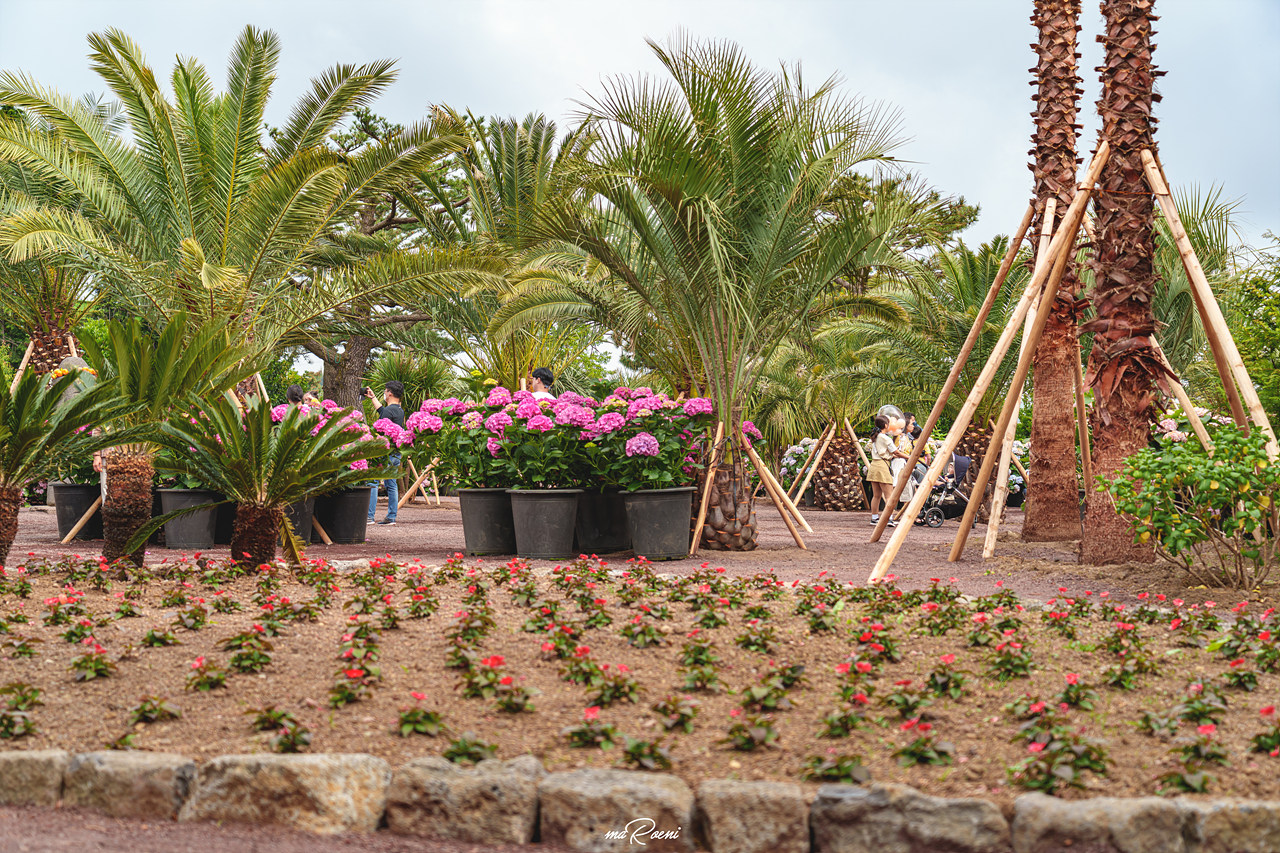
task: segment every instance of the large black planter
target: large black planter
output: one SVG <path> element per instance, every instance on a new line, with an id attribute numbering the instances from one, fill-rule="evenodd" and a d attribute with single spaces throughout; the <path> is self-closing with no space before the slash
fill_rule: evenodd
<path id="1" fill-rule="evenodd" d="M 675 488 L 629 492 L 624 495 L 633 548 L 637 556 L 643 556 L 650 560 L 682 559 L 688 557 L 691 541 L 690 523 L 694 487 Z"/>
<path id="2" fill-rule="evenodd" d="M 310 541 L 312 536 L 314 511 L 316 500 L 313 496 L 305 500 L 288 506 L 285 510 L 285 515 L 289 520 L 298 539 L 305 543 Z"/>
<path id="3" fill-rule="evenodd" d="M 216 516 L 214 540 L 214 544 L 218 546 L 231 544 L 234 527 L 234 522 L 238 505 L 233 502 L 225 502 L 218 506 Z M 219 495 L 219 500 L 225 499 L 225 495 Z"/>
<path id="4" fill-rule="evenodd" d="M 1016 493 L 1009 493 L 1006 498 L 1006 507 L 1017 508 L 1022 506 L 1025 500 L 1026 496 L 1025 490 L 1021 490 Z"/>
<path id="5" fill-rule="evenodd" d="M 181 550 L 198 550 L 211 548 L 214 544 L 217 515 L 217 509 L 213 504 L 222 498 L 217 492 L 201 489 L 159 489 L 162 515 L 191 507 L 209 505 L 209 509 L 192 512 L 164 523 L 165 548 Z"/>
<path id="6" fill-rule="evenodd" d="M 625 501 L 621 492 L 610 491 L 604 493 L 584 492 L 578 501 L 576 535 L 578 552 L 588 554 L 606 554 L 629 549 L 631 545 L 630 532 L 627 521 Z"/>
<path id="7" fill-rule="evenodd" d="M 59 540 L 64 539 L 88 509 L 100 497 L 101 489 L 99 484 L 88 485 L 55 483 L 50 485 L 57 519 Z M 76 536 L 76 540 L 97 540 L 103 538 L 103 524 L 100 506 L 87 523 Z"/>
<path id="8" fill-rule="evenodd" d="M 371 489 L 375 486 L 348 489 L 316 497 L 313 516 L 325 530 L 334 544 L 361 544 L 365 542 Z M 312 542 L 321 541 L 317 531 L 313 529 Z"/>
<path id="9" fill-rule="evenodd" d="M 572 557 L 578 502 L 583 490 L 577 489 L 550 489 L 546 490 L 509 490 L 516 542 L 516 553 L 524 558 L 554 560 Z"/>
<path id="10" fill-rule="evenodd" d="M 505 488 L 459 488 L 457 492 L 462 517 L 465 553 L 470 556 L 504 555 L 516 553 L 516 538 L 510 496 Z"/>

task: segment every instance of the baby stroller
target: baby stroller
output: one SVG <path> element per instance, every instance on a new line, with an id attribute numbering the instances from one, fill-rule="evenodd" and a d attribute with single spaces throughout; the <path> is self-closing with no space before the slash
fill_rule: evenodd
<path id="1" fill-rule="evenodd" d="M 959 487 L 959 483 L 968 470 L 970 461 L 969 457 L 953 456 L 955 474 L 948 474 L 935 484 L 914 523 L 935 528 L 940 527 L 945 520 L 963 517 L 968 505 L 968 497 Z"/>

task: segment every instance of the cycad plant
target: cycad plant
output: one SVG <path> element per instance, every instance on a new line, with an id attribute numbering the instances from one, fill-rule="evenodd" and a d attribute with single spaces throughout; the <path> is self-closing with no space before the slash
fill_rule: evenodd
<path id="1" fill-rule="evenodd" d="M 26 370 L 11 394 L 8 386 L 0 385 L 0 566 L 5 563 L 16 534 L 23 489 L 30 481 L 48 478 L 61 460 L 88 457 L 105 442 L 100 430 L 109 427 L 121 413 L 120 407 L 112 403 L 100 387 L 84 388 L 84 381 L 77 371 L 50 381 L 31 370 Z"/>
<path id="2" fill-rule="evenodd" d="M 137 320 L 110 323 L 105 347 L 88 338 L 83 341 L 86 359 L 96 371 L 107 398 L 128 410 L 117 422 L 122 440 L 113 442 L 103 456 L 108 480 L 103 510 L 104 540 L 103 556 L 110 562 L 124 556 L 141 566 L 141 547 L 126 550 L 126 544 L 151 517 L 154 462 L 161 425 L 175 415 L 174 405 L 191 395 L 223 392 L 254 373 L 257 365 L 245 358 L 245 350 L 233 344 L 226 324 L 217 321 L 195 324 L 180 313 L 155 335 Z"/>
<path id="3" fill-rule="evenodd" d="M 185 413 L 163 424 L 157 442 L 169 450 L 161 473 L 190 474 L 237 506 L 230 551 L 236 561 L 255 566 L 275 560 L 277 540 L 283 535 L 291 562 L 299 563 L 303 546 L 285 522 L 284 509 L 318 494 L 364 484 L 371 478 L 381 478 L 386 472 L 369 469 L 369 460 L 386 457 L 386 442 L 369 436 L 368 431 L 343 408 L 322 414 L 291 406 L 279 423 L 273 422 L 271 404 L 255 396 L 242 405 L 231 393 L 208 397 L 190 397 L 179 409 Z M 196 507 L 154 520 L 134 537 L 136 543 L 162 522 Z"/>
<path id="4" fill-rule="evenodd" d="M 714 538 L 708 547 L 755 548 L 751 492 L 741 451 L 740 433 L 763 369 L 778 346 L 798 328 L 812 302 L 847 270 L 874 256 L 877 263 L 893 264 L 888 211 L 840 201 L 836 193 L 842 179 L 888 158 L 896 143 L 897 120 L 879 107 L 841 96 L 833 79 L 810 88 L 795 68 L 773 73 L 753 67 L 737 46 L 727 43 L 693 43 L 678 38 L 666 47 L 650 42 L 670 81 L 642 78 L 613 80 L 588 106 L 587 128 L 598 138 L 583 166 L 584 186 L 600 200 L 592 216 L 562 209 L 559 229 L 593 254 L 668 335 L 690 343 L 698 359 L 700 391 L 714 400 L 729 435 L 723 465 L 713 473 Z"/>

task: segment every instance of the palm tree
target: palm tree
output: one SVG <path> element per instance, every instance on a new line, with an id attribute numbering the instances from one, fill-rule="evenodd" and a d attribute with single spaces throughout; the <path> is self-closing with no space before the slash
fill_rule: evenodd
<path id="1" fill-rule="evenodd" d="M 1129 457 L 1147 445 L 1152 414 L 1152 401 L 1163 371 L 1148 338 L 1156 330 L 1152 306 L 1156 290 L 1155 253 L 1155 209 L 1143 172 L 1141 150 L 1154 148 L 1153 104 L 1161 97 L 1152 91 L 1158 73 L 1153 66 L 1153 0 L 1102 0 L 1106 50 L 1102 70 L 1102 90 L 1098 105 L 1102 127 L 1101 138 L 1110 144 L 1110 156 L 1101 174 L 1095 200 L 1098 247 L 1092 261 L 1094 284 L 1091 296 L 1096 318 L 1083 328 L 1093 333 L 1088 373 L 1095 394 L 1092 421 L 1094 474 L 1109 479 Z M 1116 512 L 1109 497 L 1090 486 L 1085 525 L 1091 534 L 1082 540 L 1081 560 L 1093 564 L 1154 560 L 1153 548 L 1136 543 L 1129 524 Z"/>
<path id="2" fill-rule="evenodd" d="M 243 339 L 261 353 L 298 340 L 309 325 L 358 296 L 429 286 L 454 286 L 469 275 L 451 252 L 353 249 L 342 233 L 357 206 L 372 191 L 400 187 L 454 146 L 429 124 L 415 125 L 357 156 L 346 157 L 324 146 L 325 140 L 352 110 L 375 99 L 394 79 L 393 62 L 336 66 L 312 81 L 311 91 L 296 103 L 283 128 L 265 137 L 263 114 L 274 83 L 280 45 L 276 35 L 246 26 L 232 50 L 225 93 L 218 93 L 202 64 L 180 57 L 171 76 L 172 100 L 163 90 L 137 45 L 117 29 L 90 35 L 91 65 L 124 106 L 129 133 L 120 135 L 99 112 L 50 90 L 20 73 L 0 73 L 0 99 L 40 121 L 0 119 L 0 157 L 65 190 L 59 203 L 35 202 L 16 207 L 0 225 L 0 244 L 13 263 L 56 254 L 91 262 L 104 284 L 137 313 L 160 322 L 178 315 L 237 323 Z"/>
<path id="3" fill-rule="evenodd" d="M 1030 474 L 1035 489 L 1026 511 L 1022 537 L 1030 542 L 1079 539 L 1080 529 L 1074 409 L 1074 361 L 1078 361 L 1077 326 L 1080 285 L 1074 259 L 1069 259 L 1055 297 L 1045 305 L 1050 314 L 1033 356 L 1033 393 Z M 1049 198 L 1056 200 L 1057 226 L 1075 194 L 1077 164 L 1075 127 L 1079 86 L 1077 39 L 1080 0 L 1036 0 L 1033 20 L 1038 30 L 1035 109 L 1035 129 L 1032 135 L 1034 161 L 1030 166 L 1034 175 L 1037 210 L 1030 233 L 1039 234 Z"/>
<path id="4" fill-rule="evenodd" d="M 0 566 L 5 563 L 16 534 L 23 489 L 30 481 L 49 477 L 62 459 L 87 457 L 104 444 L 103 438 L 87 427 L 107 427 L 123 412 L 109 401 L 101 388 L 87 388 L 77 371 L 50 381 L 33 371 L 25 371 L 12 392 L 0 382 Z"/>
<path id="5" fill-rule="evenodd" d="M 291 407 L 279 423 L 273 423 L 271 404 L 255 396 L 242 407 L 230 393 L 208 397 L 188 397 L 186 408 L 191 417 L 176 417 L 163 424 L 156 442 L 171 451 L 163 472 L 192 475 L 237 505 L 230 552 L 237 561 L 254 567 L 275 560 L 277 539 L 284 536 L 292 562 L 299 562 L 302 546 L 285 522 L 285 509 L 316 494 L 364 484 L 383 473 L 361 464 L 386 455 L 386 442 L 359 440 L 350 430 L 349 410 L 336 410 L 323 416 Z M 135 535 L 135 541 L 144 540 L 149 531 L 173 515 L 154 521 Z"/>
<path id="6" fill-rule="evenodd" d="M 796 68 L 772 74 L 751 66 L 737 46 L 726 43 L 695 44 L 678 37 L 665 47 L 649 42 L 671 80 L 616 79 L 589 106 L 584 128 L 599 138 L 582 163 L 584 187 L 597 198 L 590 216 L 567 204 L 556 211 L 550 226 L 594 255 L 644 310 L 635 313 L 696 353 L 699 390 L 714 399 L 730 436 L 723 464 L 713 473 L 712 505 L 721 509 L 713 547 L 753 549 L 752 491 L 746 482 L 739 432 L 766 364 L 780 344 L 796 330 L 811 304 L 844 272 L 870 255 L 893 255 L 886 233 L 887 212 L 841 200 L 834 191 L 856 168 L 886 162 L 897 143 L 895 117 L 874 106 L 838 96 L 834 79 L 809 89 Z"/>
<path id="7" fill-rule="evenodd" d="M 245 348 L 231 344 L 232 335 L 225 324 L 213 320 L 196 325 L 180 314 L 154 335 L 135 318 L 127 322 L 110 322 L 105 348 L 88 338 L 83 341 L 86 359 L 97 372 L 106 397 L 128 410 L 118 422 L 123 440 L 114 442 L 104 456 L 107 475 L 104 507 L 104 558 L 111 562 L 123 556 L 141 566 L 141 546 L 126 550 L 126 545 L 151 517 L 156 440 L 162 424 L 177 416 L 171 407 L 191 394 L 204 395 L 225 391 L 255 372 L 257 363 L 247 358 Z"/>

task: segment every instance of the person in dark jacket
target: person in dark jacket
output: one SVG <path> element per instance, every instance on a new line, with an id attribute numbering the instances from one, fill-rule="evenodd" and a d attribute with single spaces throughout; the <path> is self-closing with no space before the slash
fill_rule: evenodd
<path id="1" fill-rule="evenodd" d="M 377 419 L 388 419 L 403 429 L 406 423 L 405 416 L 401 403 L 404 391 L 403 383 L 397 380 L 390 380 L 384 385 L 385 402 L 377 407 Z M 397 478 L 383 480 L 388 498 L 388 509 L 386 517 L 376 524 L 386 526 L 395 526 L 399 499 Z M 378 494 L 378 484 L 375 480 L 371 494 L 368 515 L 368 521 L 373 522 L 375 518 Z M 398 467 L 401 462 L 401 456 L 397 449 L 393 447 L 387 461 L 388 465 Z M 365 388 L 365 396 L 376 403 L 380 402 L 372 389 Z"/>

